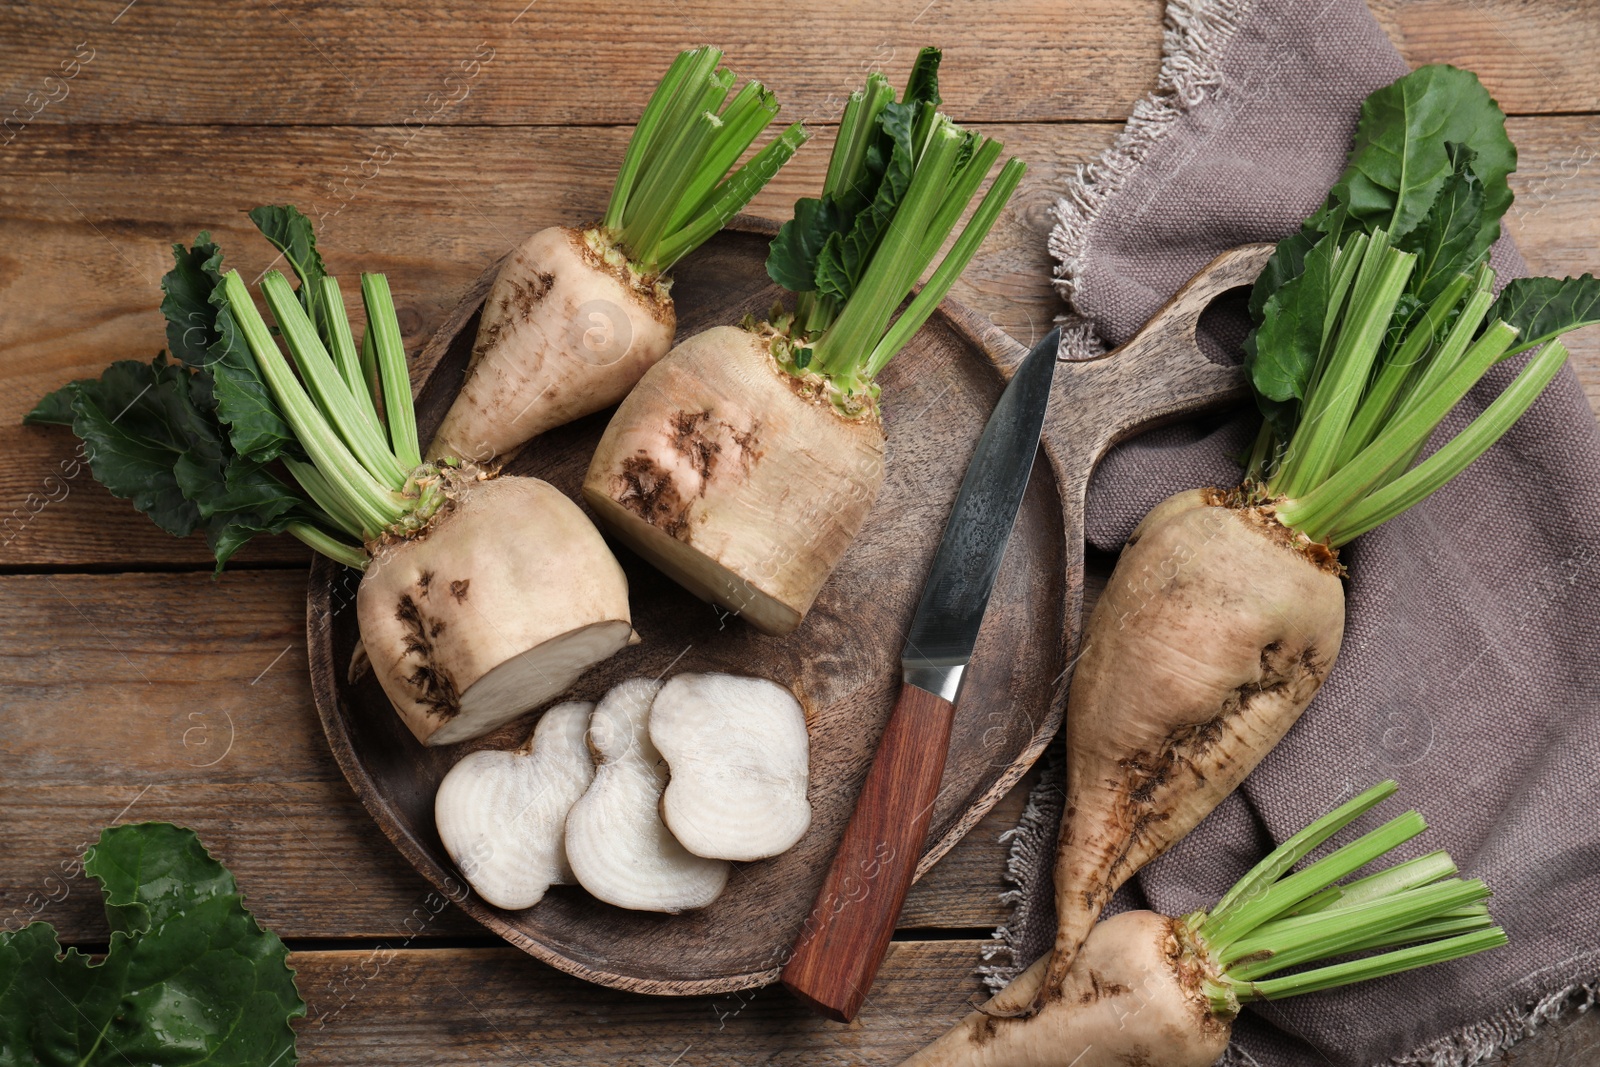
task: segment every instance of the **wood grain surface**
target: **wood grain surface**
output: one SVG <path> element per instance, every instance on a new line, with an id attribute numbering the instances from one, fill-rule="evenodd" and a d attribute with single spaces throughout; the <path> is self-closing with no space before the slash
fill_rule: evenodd
<path id="1" fill-rule="evenodd" d="M 790 116 L 827 121 L 866 69 L 901 70 L 920 45 L 937 41 L 949 50 L 940 85 L 953 115 L 980 122 L 1119 120 L 1156 78 L 1162 5 L 1156 0 L 1081 0 L 1066 7 L 1041 0 L 972 3 L 884 0 L 780 8 L 695 0 L 627 10 L 602 0 L 549 4 L 536 0 L 440 5 L 413 0 L 358 9 L 306 0 L 248 0 L 222 19 L 204 0 L 92 0 L 70 6 L 19 4 L 7 11 L 8 67 L 17 79 L 0 98 L 5 110 L 24 104 L 30 90 L 52 100 L 36 123 L 113 123 L 427 126 L 453 124 L 582 125 L 631 123 L 658 74 L 658 56 L 703 43 L 721 44 L 733 69 L 773 87 Z M 1509 113 L 1591 110 L 1600 105 L 1600 75 L 1590 58 L 1600 38 L 1582 0 L 1376 0 L 1377 16 L 1413 63 L 1449 61 L 1477 70 Z M 71 60 L 79 73 L 57 84 L 43 80 L 64 75 Z"/>
<path id="2" fill-rule="evenodd" d="M 983 124 L 1031 162 L 1023 188 L 953 295 L 1026 343 L 1061 309 L 1048 284 L 1048 208 L 1068 174 L 1106 146 L 1159 67 L 1159 0 L 957 4 L 682 0 L 642 10 L 623 4 L 316 4 L 306 0 L 252 0 L 224 8 L 188 0 L 95 0 L 0 7 L 0 191 L 0 578 L 0 924 L 50 918 L 71 942 L 94 946 L 107 935 L 91 883 L 60 873 L 108 821 L 149 817 L 189 823 L 238 873 L 253 909 L 290 939 L 313 1017 L 301 1026 L 301 1057 L 315 1063 L 893 1063 L 966 1009 L 985 929 L 1003 920 L 1001 831 L 1015 822 L 1023 797 L 1015 792 L 913 889 L 883 973 L 858 1022 L 847 1029 L 810 1016 L 777 990 L 675 1003 L 594 989 L 507 948 L 479 947 L 475 924 L 444 906 L 375 830 L 318 740 L 301 643 L 305 552 L 287 540 L 254 544 L 216 581 L 201 544 L 174 542 L 90 481 L 67 433 L 20 428 L 17 420 L 43 391 L 119 358 L 148 358 L 163 344 L 155 287 L 172 243 L 210 226 L 244 269 L 267 265 L 241 213 L 255 203 L 292 201 L 321 216 L 333 268 L 388 271 L 413 351 L 487 264 L 536 227 L 596 214 L 627 131 L 665 54 L 684 43 L 724 42 L 735 70 L 768 76 L 792 116 L 827 119 L 831 100 L 873 65 L 898 73 L 913 47 L 931 41 L 948 47 L 946 95 L 956 115 Z M 1589 0 L 1373 0 L 1377 16 L 1411 62 L 1451 61 L 1477 70 L 1508 112 L 1520 155 L 1511 230 L 1537 273 L 1591 270 L 1600 244 L 1600 10 Z M 1541 1067 L 1600 1065 L 1600 1019 L 1593 1011 L 1522 1044 L 1499 1062 Z M 776 218 L 818 179 L 831 135 L 825 127 L 754 208 Z M 1600 330 L 1573 339 L 1574 362 L 1592 401 L 1600 398 Z"/>
<path id="3" fill-rule="evenodd" d="M 779 987 L 671 1001 L 604 990 L 538 965 L 509 949 L 437 949 L 420 951 L 391 946 L 290 956 L 310 1012 L 301 1032 L 300 1053 L 309 1063 L 394 1065 L 511 1063 L 579 1067 L 613 1062 L 630 1066 L 678 1063 L 829 1065 L 894 1062 L 960 1017 L 981 991 L 972 969 L 970 941 L 936 940 L 892 945 L 879 979 L 856 1024 L 845 1026 L 817 1017 Z"/>
<path id="4" fill-rule="evenodd" d="M 394 946 L 292 955 L 311 1015 L 300 1029 L 300 1055 L 313 1064 L 395 1065 L 515 1063 L 562 1067 L 593 1067 L 597 1062 L 666 1067 L 673 1063 L 831 1067 L 894 1063 L 962 1018 L 984 995 L 974 973 L 971 941 L 933 940 L 893 943 L 871 994 L 855 1024 L 842 1026 L 812 1014 L 778 988 L 667 1002 L 596 988 L 528 961 L 510 949 L 439 949 L 415 952 Z M 1592 1067 L 1600 1053 L 1600 1016 L 1590 1011 L 1565 1027 L 1551 1028 L 1521 1044 L 1503 1063 L 1524 1067 Z"/>

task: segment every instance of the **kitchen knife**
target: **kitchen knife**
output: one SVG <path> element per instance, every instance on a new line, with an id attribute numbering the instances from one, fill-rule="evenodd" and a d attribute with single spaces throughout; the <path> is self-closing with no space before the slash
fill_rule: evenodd
<path id="1" fill-rule="evenodd" d="M 818 897 L 781 973 L 781 980 L 797 997 L 828 1017 L 847 1022 L 856 1016 L 885 954 L 923 848 L 948 749 L 955 703 L 1034 463 L 1050 393 L 1060 334 L 1053 329 L 1025 358 L 1006 387 L 979 440 L 940 543 L 902 651 L 902 687 L 851 818 Z"/>

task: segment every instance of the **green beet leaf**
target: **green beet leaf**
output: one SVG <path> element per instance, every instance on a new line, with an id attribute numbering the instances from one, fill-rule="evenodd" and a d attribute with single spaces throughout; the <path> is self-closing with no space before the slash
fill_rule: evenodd
<path id="1" fill-rule="evenodd" d="M 843 225 L 840 209 L 831 197 L 803 198 L 796 200 L 793 217 L 783 224 L 770 246 L 766 266 L 769 278 L 791 292 L 812 292 L 816 290 L 816 273 L 818 259 L 825 244 Z"/>
<path id="2" fill-rule="evenodd" d="M 303 501 L 299 494 L 265 467 L 248 459 L 236 456 L 215 467 L 192 467 L 182 462 L 174 469 L 186 494 L 194 501 L 202 518 L 206 539 L 216 559 L 219 572 L 238 548 L 256 534 L 274 534 L 283 532 L 291 521 L 304 520 Z"/>
<path id="3" fill-rule="evenodd" d="M 202 410 L 214 410 L 226 426 L 232 448 L 262 464 L 289 450 L 296 451 L 290 428 L 277 410 L 249 352 L 234 325 L 221 291 L 223 255 L 207 231 L 200 233 L 191 249 L 173 245 L 174 268 L 162 277 L 163 300 L 160 308 L 167 321 L 168 348 L 172 355 L 196 372 L 192 392 Z"/>
<path id="4" fill-rule="evenodd" d="M 1449 144 L 1463 146 L 1473 154 L 1473 170 L 1483 187 L 1483 199 L 1478 227 L 1483 248 L 1498 236 L 1499 222 L 1513 199 L 1506 177 L 1516 167 L 1516 151 L 1504 129 L 1504 114 L 1473 73 L 1448 65 L 1425 66 L 1372 93 L 1362 105 L 1357 133 L 1346 171 L 1330 191 L 1330 201 L 1348 208 L 1349 216 L 1369 231 L 1380 226 L 1397 242 L 1420 224 L 1454 170 Z"/>
<path id="5" fill-rule="evenodd" d="M 913 102 L 887 104 L 879 118 L 881 136 L 868 152 L 868 169 L 878 180 L 871 200 L 852 219 L 847 233 L 836 232 L 828 239 L 819 256 L 816 275 L 818 291 L 844 302 L 853 293 L 871 257 L 911 183 L 914 157 L 913 135 L 923 105 Z"/>
<path id="6" fill-rule="evenodd" d="M 73 387 L 75 383 L 70 384 L 54 391 L 42 398 L 30 412 L 24 416 L 24 424 L 37 426 L 52 425 L 71 426 L 74 418 L 72 407 L 74 396 Z"/>
<path id="7" fill-rule="evenodd" d="M 1422 304 L 1430 303 L 1441 294 L 1456 276 L 1474 270 L 1499 234 L 1498 220 L 1490 231 L 1483 227 L 1485 192 L 1472 166 L 1474 154 L 1464 146 L 1451 144 L 1446 146 L 1452 161 L 1452 170 L 1421 223 L 1397 245 L 1403 250 L 1417 254 L 1418 258 L 1409 286 L 1410 294 Z"/>
<path id="8" fill-rule="evenodd" d="M 902 102 L 920 105 L 926 104 L 936 110 L 942 103 L 938 82 L 938 72 L 942 59 L 942 50 L 932 46 L 925 46 L 919 51 L 908 79 Z"/>
<path id="9" fill-rule="evenodd" d="M 1508 283 L 1488 312 L 1487 322 L 1499 317 L 1519 330 L 1518 340 L 1507 353 L 1508 357 L 1543 344 L 1566 332 L 1600 322 L 1600 280 L 1589 274 L 1574 278 L 1517 278 Z"/>
<path id="10" fill-rule="evenodd" d="M 280 252 L 289 263 L 300 283 L 297 291 L 302 305 L 321 336 L 326 338 L 328 321 L 321 300 L 321 281 L 326 275 L 324 264 L 317 249 L 313 225 L 307 217 L 291 205 L 258 206 L 249 212 L 249 216 L 258 229 Z"/>
<path id="11" fill-rule="evenodd" d="M 47 396 L 24 420 L 30 424 L 68 424 L 83 442 L 93 475 L 113 494 L 129 500 L 167 532 L 181 537 L 203 529 L 220 567 L 253 534 L 282 532 L 304 504 L 300 496 L 261 464 L 236 454 L 226 442 L 215 405 L 208 408 L 197 394 L 210 378 L 168 361 L 164 353 L 149 364 L 132 361 L 114 362 L 99 378 L 74 382 Z"/>
<path id="12" fill-rule="evenodd" d="M 1281 240 L 1253 285 L 1249 303 L 1249 311 L 1253 321 L 1258 325 L 1263 322 L 1266 306 L 1271 297 L 1290 281 L 1303 272 L 1305 256 L 1321 238 L 1320 232 L 1308 227 L 1303 228 Z"/>
<path id="13" fill-rule="evenodd" d="M 23 1064 L 69 1067 L 208 1064 L 217 1067 L 282 1067 L 297 1062 L 290 1020 L 305 1013 L 282 940 L 259 924 L 244 905 L 232 875 L 206 851 L 192 831 L 162 822 L 109 827 L 85 857 L 84 870 L 101 882 L 112 934 L 106 959 L 97 964 L 73 948 L 63 953 L 50 924 L 34 923 L 14 933 L 0 934 L 0 1065 Z"/>
<path id="14" fill-rule="evenodd" d="M 83 442 L 94 477 L 115 495 L 130 501 L 168 533 L 185 537 L 201 524 L 200 510 L 186 495 L 174 469 L 181 458 L 196 466 L 220 463 L 222 445 L 217 427 L 197 406 L 190 390 L 191 373 L 159 356 L 150 364 L 126 360 L 111 364 L 99 378 L 74 382 L 46 397 L 24 422 L 36 424 L 66 421 Z M 64 404 L 70 408 L 71 420 L 60 418 Z"/>
<path id="15" fill-rule="evenodd" d="M 1280 436 L 1292 430 L 1329 321 L 1318 317 L 1339 312 L 1329 306 L 1331 276 L 1320 270 L 1332 250 L 1326 234 L 1345 244 L 1350 234 L 1385 229 L 1399 249 L 1418 255 L 1418 264 L 1392 318 L 1389 346 L 1397 345 L 1415 316 L 1456 277 L 1477 267 L 1500 232 L 1500 220 L 1513 199 L 1505 177 L 1515 167 L 1516 151 L 1505 133 L 1503 114 L 1473 73 L 1445 65 L 1421 67 L 1367 97 L 1348 165 L 1323 206 L 1295 233 L 1281 241 L 1253 287 L 1249 308 L 1257 326 L 1245 343 L 1246 364 L 1262 408 Z"/>
<path id="16" fill-rule="evenodd" d="M 79 436 L 96 479 L 116 495 L 130 500 L 162 528 L 179 537 L 202 531 L 221 569 L 241 545 L 257 534 L 289 532 L 343 563 L 357 563 L 360 551 L 326 532 L 344 528 L 275 467 L 277 459 L 306 459 L 233 316 L 222 274 L 223 255 L 206 231 L 189 247 L 174 245 L 174 265 L 161 280 L 169 350 L 147 365 L 128 360 L 111 365 L 99 378 L 72 382 L 42 399 L 23 421 L 37 425 L 68 425 Z M 302 278 L 302 299 L 321 291 L 324 275 L 308 218 L 291 207 L 269 207 L 252 210 L 251 217 Z"/>
<path id="17" fill-rule="evenodd" d="M 201 231 L 191 249 L 177 243 L 172 246 L 174 265 L 162 278 L 163 298 L 160 309 L 167 322 L 166 333 L 169 353 L 184 364 L 196 370 L 208 368 L 215 358 L 213 350 L 219 336 L 215 310 L 209 302 L 216 270 L 220 268 L 220 252 L 207 231 Z M 216 262 L 208 273 L 207 267 L 215 257 Z"/>
<path id="18" fill-rule="evenodd" d="M 234 325 L 222 288 L 223 255 L 208 233 L 202 231 L 191 250 L 174 245 L 175 267 L 163 277 L 164 298 L 160 309 L 168 321 L 167 334 L 170 353 L 200 373 L 194 392 L 202 407 L 216 407 L 235 451 L 260 465 L 286 453 L 299 455 L 291 430 L 278 411 L 246 345 Z M 290 264 L 301 283 L 297 292 L 308 315 L 325 336 L 326 316 L 320 305 L 320 280 L 326 275 L 310 220 L 291 205 L 254 207 L 248 214 L 257 227 Z"/>
<path id="19" fill-rule="evenodd" d="M 1302 257 L 1300 273 L 1283 284 L 1267 301 L 1263 323 L 1246 342 L 1246 365 L 1258 394 L 1278 402 L 1302 398 L 1322 347 L 1327 310 L 1332 292 L 1334 259 L 1341 234 L 1326 234 Z"/>
<path id="20" fill-rule="evenodd" d="M 1280 241 L 1253 286 L 1248 307 L 1252 319 L 1258 326 L 1263 322 L 1266 304 L 1273 294 L 1305 270 L 1305 257 L 1322 239 L 1325 234 L 1343 234 L 1347 231 L 1348 215 L 1341 206 L 1325 206 L 1303 223 L 1298 231 Z"/>

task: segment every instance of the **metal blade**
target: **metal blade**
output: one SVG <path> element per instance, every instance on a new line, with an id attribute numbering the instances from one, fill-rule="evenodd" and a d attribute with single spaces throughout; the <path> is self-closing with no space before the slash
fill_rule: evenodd
<path id="1" fill-rule="evenodd" d="M 938 548 L 901 656 L 905 681 L 954 701 L 963 669 L 970 658 L 1032 468 L 1049 399 L 1060 336 L 1057 328 L 1036 344 L 1007 385 L 980 438 Z"/>

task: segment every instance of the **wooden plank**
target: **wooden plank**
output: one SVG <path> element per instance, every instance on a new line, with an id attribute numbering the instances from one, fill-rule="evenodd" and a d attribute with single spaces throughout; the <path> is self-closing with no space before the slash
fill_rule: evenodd
<path id="1" fill-rule="evenodd" d="M 781 988 L 697 998 L 655 998 L 619 993 L 585 984 L 507 949 L 374 950 L 294 953 L 290 961 L 310 1011 L 298 1029 L 301 1060 L 321 1064 L 492 1064 L 591 1065 L 597 1063 L 676 1065 L 897 1063 L 960 1017 L 982 990 L 973 972 L 981 960 L 978 941 L 932 941 L 893 944 L 860 1018 L 848 1026 L 830 1022 L 803 1008 Z"/>
<path id="2" fill-rule="evenodd" d="M 1600 1013 L 1588 1009 L 1579 1014 L 1575 1005 L 1572 1014 L 1536 1031 L 1533 1035 L 1496 1058 L 1492 1063 L 1498 1067 L 1591 1067 L 1600 1062 Z"/>
<path id="3" fill-rule="evenodd" d="M 1155 82 L 1160 56 L 1161 0 L 1084 0 L 1067 10 L 1045 0 L 1019 0 L 1004 7 L 923 0 L 830 0 L 799 6 L 697 0 L 642 6 L 607 0 L 545 5 L 521 0 L 442 4 L 418 2 L 332 6 L 309 0 L 250 0 L 221 17 L 201 0 L 176 0 L 128 5 L 126 0 L 96 0 L 82 5 L 8 5 L 0 18 L 10 83 L 0 98 L 0 117 L 17 111 L 11 130 L 41 107 L 31 126 L 66 122 L 433 125 L 442 124 L 630 124 L 678 49 L 711 43 L 726 48 L 731 69 L 766 82 L 784 103 L 784 120 L 836 121 L 845 97 L 871 69 L 883 69 L 899 86 L 919 46 L 936 43 L 949 49 L 940 82 L 948 111 L 964 121 L 1120 119 Z"/>
<path id="4" fill-rule="evenodd" d="M 1410 64 L 1449 63 L 1477 72 L 1508 114 L 1590 111 L 1600 109 L 1600 72 L 1592 58 L 1600 43 L 1600 11 L 1587 0 L 1542 0 L 1536 4 L 1514 0 L 1368 0 L 1376 17 Z"/>
<path id="5" fill-rule="evenodd" d="M 865 69 L 885 69 L 898 78 L 918 45 L 941 42 L 951 50 L 944 80 L 949 111 L 969 121 L 1120 120 L 1153 84 L 1159 61 L 1161 5 L 1155 0 L 1090 0 L 1064 16 L 1058 6 L 1034 1 L 1009 5 L 1002 21 L 980 4 L 929 5 L 920 0 L 881 0 L 758 10 L 717 0 L 675 4 L 640 12 L 608 0 L 550 7 L 509 0 L 481 5 L 384 4 L 361 13 L 362 33 L 348 33 L 349 10 L 301 0 L 249 4 L 225 21 L 196 1 L 135 7 L 116 0 L 63 8 L 17 5 L 0 17 L 0 38 L 16 42 L 7 60 L 14 78 L 0 98 L 0 116 L 12 117 L 0 143 L 32 126 L 64 122 L 232 123 L 487 124 L 631 123 L 671 51 L 707 40 L 726 44 L 736 69 L 762 76 L 778 91 L 792 117 L 828 122 Z M 1479 71 L 1506 108 L 1515 113 L 1582 110 L 1600 103 L 1600 76 L 1588 58 L 1600 39 L 1600 20 L 1580 1 L 1535 6 L 1510 0 L 1375 0 L 1375 11 L 1410 63 L 1449 61 Z"/>
<path id="6" fill-rule="evenodd" d="M 60 876 L 112 820 L 162 819 L 192 826 L 236 873 L 262 917 L 288 936 L 392 935 L 428 887 L 378 833 L 329 756 L 310 699 L 304 647 L 303 573 L 280 572 L 230 573 L 215 583 L 201 574 L 13 577 L 0 579 L 9 606 L 0 628 L 0 713 L 7 725 L 7 774 L 0 795 L 3 817 L 0 922 L 15 923 L 39 908 L 68 938 L 81 939 L 102 927 L 99 895 L 91 880 Z M 435 930 L 455 935 L 476 932 L 476 925 L 453 912 Z"/>
<path id="7" fill-rule="evenodd" d="M 729 1064 L 896 1064 L 953 1024 L 985 995 L 973 973 L 980 960 L 981 943 L 973 941 L 893 943 L 862 1015 L 850 1026 L 831 1023 L 805 1010 L 779 988 L 715 997 L 668 999 L 634 996 L 592 987 L 505 949 L 439 949 L 420 951 L 389 946 L 357 951 L 296 952 L 290 957 L 309 1016 L 297 1025 L 299 1054 L 305 1062 L 324 1064 L 538 1064 L 556 1067 L 609 1063 L 702 1066 Z M 1593 1011 L 1545 1028 L 1490 1063 L 1520 1067 L 1580 1067 L 1600 1062 L 1600 1016 Z"/>
<path id="8" fill-rule="evenodd" d="M 287 938 L 476 938 L 486 931 L 454 906 L 436 912 L 427 905 L 434 891 L 384 839 L 342 779 L 317 781 L 160 781 L 140 766 L 148 761 L 132 748 L 119 763 L 97 765 L 99 777 L 82 784 L 55 783 L 0 786 L 0 817 L 7 821 L 0 842 L 8 861 L 0 873 L 0 929 L 13 929 L 35 919 L 53 923 L 64 942 L 97 943 L 106 939 L 103 900 L 97 884 L 79 872 L 82 854 L 112 822 L 169 821 L 194 829 L 216 857 L 231 867 L 258 918 Z M 116 732 L 116 723 L 103 714 L 91 719 L 92 732 Z M 186 728 L 203 728 L 209 712 Z"/>
<path id="9" fill-rule="evenodd" d="M 1011 907 L 1001 903 L 1001 894 L 1012 888 L 1003 877 L 1010 846 L 999 838 L 1016 826 L 1023 813 L 1031 787 L 1038 781 L 1037 767 L 1024 776 L 967 835 L 910 889 L 898 923 L 900 930 L 920 928 L 951 929 L 956 926 L 983 927 L 998 925 L 1009 919 Z"/>
<path id="10" fill-rule="evenodd" d="M 160 127 L 59 127 L 30 131 L 29 152 L 0 174 L 9 248 L 28 250 L 27 258 L 0 258 L 0 297 L 9 311 L 0 324 L 0 443 L 10 458 L 0 474 L 0 567 L 163 561 L 202 564 L 209 556 L 199 539 L 180 545 L 106 494 L 72 458 L 78 443 L 64 430 L 17 425 L 40 395 L 72 378 L 95 375 L 114 358 L 148 358 L 164 345 L 164 324 L 158 313 L 160 276 L 170 265 L 170 244 L 209 226 L 233 262 L 251 278 L 272 260 L 242 212 L 254 204 L 289 201 L 322 218 L 320 233 L 332 271 L 384 270 L 391 278 L 407 343 L 415 351 L 480 271 L 535 228 L 586 221 L 603 206 L 606 181 L 593 162 L 620 156 L 625 130 L 437 128 L 420 137 L 365 184 L 340 185 L 389 134 L 371 129 L 177 130 Z M 1053 194 L 1074 166 L 1102 150 L 1115 132 L 1111 126 L 1017 126 L 1006 136 L 1032 166 L 1025 185 L 954 294 L 1026 339 L 1043 330 L 1056 311 L 1044 241 Z M 826 131 L 756 202 L 753 210 L 778 218 L 820 182 L 833 132 Z M 282 539 L 248 559 L 303 560 L 304 550 Z M 127 197 L 131 181 L 142 190 L 136 203 Z"/>
<path id="11" fill-rule="evenodd" d="M 91 880 L 63 876 L 105 825 L 115 821 L 168 820 L 193 827 L 235 872 L 262 918 L 286 937 L 396 937 L 429 889 L 390 845 L 352 794 L 329 754 L 311 702 L 304 649 L 304 577 L 296 571 L 229 573 L 216 582 L 201 574 L 0 576 L 0 597 L 8 606 L 0 625 L 0 720 L 6 723 L 6 773 L 0 797 L 0 924 L 14 926 L 35 916 L 54 922 L 68 940 L 94 940 L 102 926 L 99 896 Z M 999 895 L 1006 848 L 997 838 L 1019 817 L 1029 779 L 991 813 L 911 895 L 903 926 L 966 929 L 990 927 L 1005 919 Z M 479 934 L 482 929 L 452 909 L 428 926 L 425 937 Z"/>
<path id="12" fill-rule="evenodd" d="M 736 71 L 761 77 L 779 93 L 789 119 L 830 122 L 865 70 L 884 69 L 898 81 L 917 47 L 932 42 L 950 49 L 943 80 L 948 111 L 966 122 L 1120 120 L 1154 83 L 1159 63 L 1161 4 L 1156 0 L 1087 0 L 1068 9 L 1039 0 L 1008 4 L 1001 19 L 985 4 L 930 4 L 923 0 L 833 0 L 800 8 L 694 0 L 642 9 L 607 0 L 548 6 L 509 0 L 473 5 L 367 4 L 360 13 L 307 0 L 253 0 L 220 19 L 199 0 L 129 5 L 123 0 L 97 0 L 81 5 L 9 5 L 0 16 L 11 82 L 0 96 L 0 118 L 10 117 L 0 143 L 20 144 L 33 127 L 66 122 L 209 124 L 375 124 L 415 129 L 442 124 L 626 124 L 634 121 L 655 79 L 675 49 L 708 42 L 724 44 Z M 1511 113 L 1574 111 L 1600 107 L 1600 73 L 1589 59 L 1600 40 L 1600 20 L 1582 0 L 1537 5 L 1508 0 L 1374 0 L 1379 19 L 1412 65 L 1446 60 L 1476 70 Z"/>

